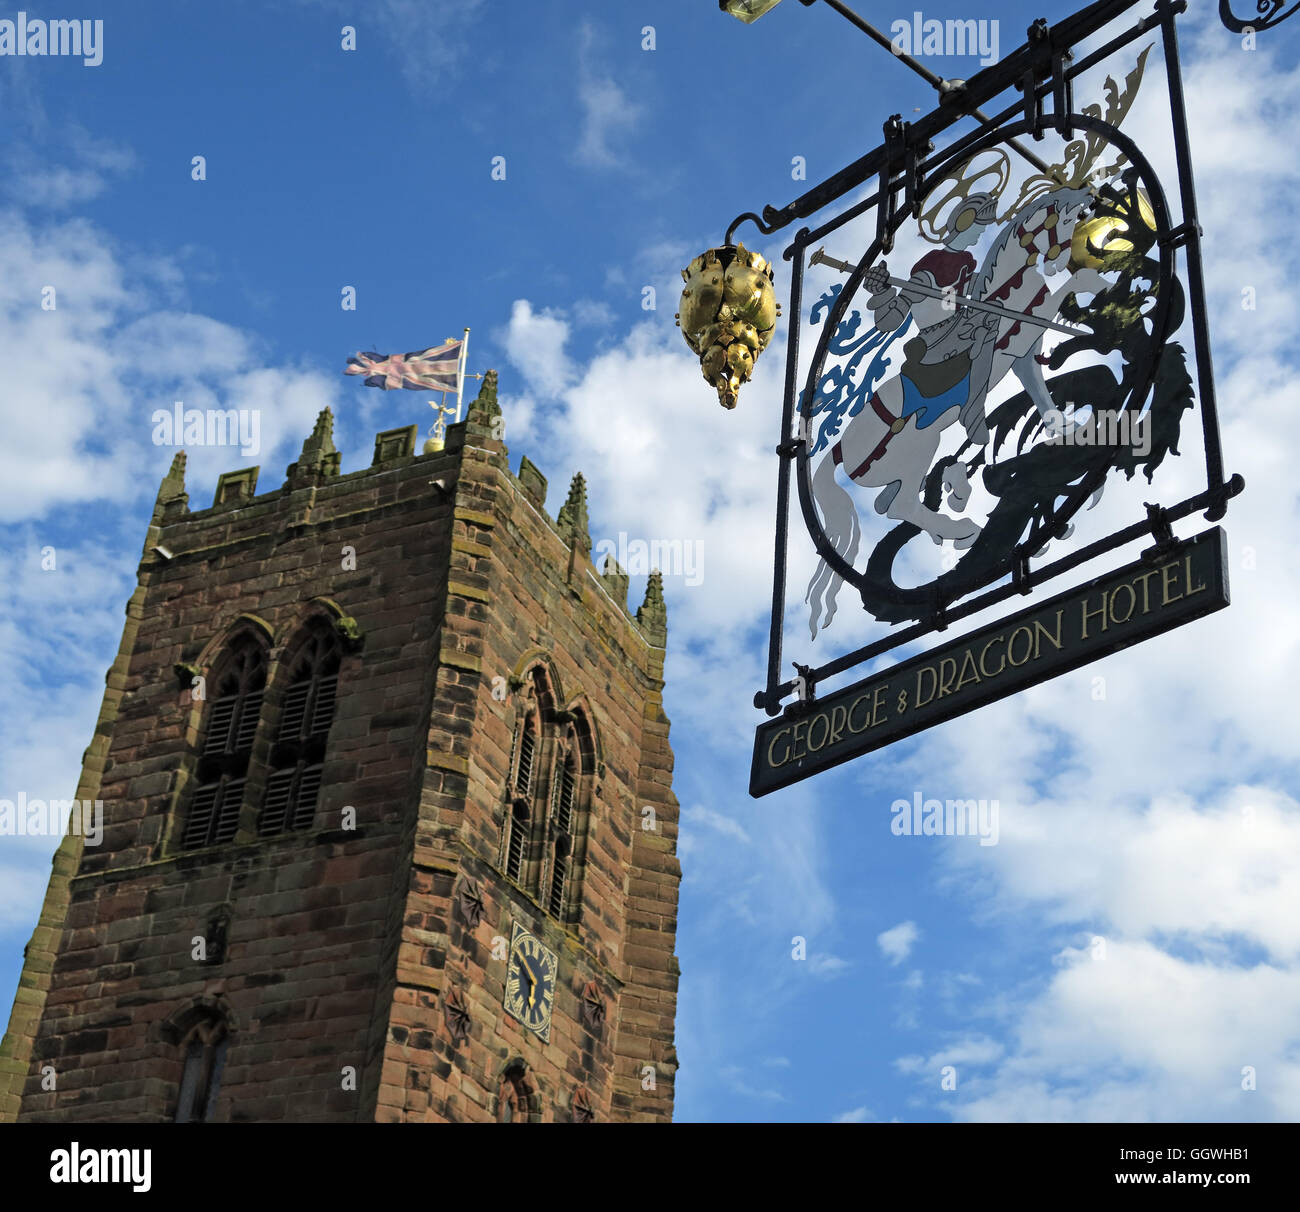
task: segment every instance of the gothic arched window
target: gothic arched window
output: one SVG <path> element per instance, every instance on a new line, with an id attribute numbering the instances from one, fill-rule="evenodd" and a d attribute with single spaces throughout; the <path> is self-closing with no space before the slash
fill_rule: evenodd
<path id="1" fill-rule="evenodd" d="M 266 682 L 267 660 L 265 646 L 246 634 L 235 641 L 213 682 L 217 693 L 209 702 L 196 776 L 197 785 L 192 796 L 181 845 L 186 850 L 232 841 L 238 830 L 241 805 Z"/>
<path id="2" fill-rule="evenodd" d="M 503 1123 L 526 1123 L 538 1118 L 535 1092 L 525 1063 L 517 1060 L 511 1063 L 502 1076 L 498 1092 L 497 1121 Z"/>
<path id="3" fill-rule="evenodd" d="M 315 625 L 292 661 L 290 678 L 282 699 L 258 825 L 259 836 L 309 828 L 313 823 L 320 787 L 327 740 L 335 711 L 341 651 L 336 636 L 324 626 Z"/>
<path id="4" fill-rule="evenodd" d="M 183 1061 L 179 1096 L 174 1117 L 176 1123 L 206 1122 L 212 1119 L 218 1095 L 229 1039 L 224 1019 L 205 1016 L 195 1023 L 181 1042 Z"/>

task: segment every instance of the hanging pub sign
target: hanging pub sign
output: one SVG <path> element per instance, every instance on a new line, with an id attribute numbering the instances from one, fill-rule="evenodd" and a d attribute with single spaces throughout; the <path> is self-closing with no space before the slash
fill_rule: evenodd
<path id="1" fill-rule="evenodd" d="M 748 220 L 766 234 L 813 215 L 783 254 L 791 264 L 784 403 L 780 429 L 776 552 L 766 684 L 754 700 L 772 719 L 757 731 L 750 790 L 756 797 L 1228 605 L 1223 532 L 1217 527 L 1180 542 L 1171 525 L 1198 513 L 1215 523 L 1244 483 L 1224 476 L 1207 327 L 1201 252 L 1175 23 L 1182 6 L 1167 1 L 1096 49 L 1074 50 L 1136 6 L 1135 0 L 1103 0 L 1053 26 L 1039 20 L 1022 48 L 968 81 L 943 81 L 939 108 L 913 124 L 890 118 L 882 145 L 785 207 L 738 217 L 722 246 L 698 257 L 687 271 L 679 323 L 724 406 L 734 407 L 776 323 L 772 266 L 731 237 Z M 1082 568 L 1093 580 L 841 688 L 826 685 L 903 645 L 915 646 L 959 621 Z M 816 560 L 799 603 L 798 642 L 815 657 L 784 677 L 792 490 Z M 837 618 L 859 605 L 889 632 L 861 648 L 832 652 Z M 1159 500 L 1166 479 L 1186 493 L 1186 473 L 1168 475 L 1170 463 L 1195 444 L 1202 448 L 1205 487 L 1178 499 Z M 1171 145 L 1176 176 L 1168 191 L 1130 126 L 1136 108 L 1147 140 L 1158 128 L 1161 157 Z M 1093 562 L 1144 539 L 1153 542 L 1133 564 L 1099 571 Z"/>

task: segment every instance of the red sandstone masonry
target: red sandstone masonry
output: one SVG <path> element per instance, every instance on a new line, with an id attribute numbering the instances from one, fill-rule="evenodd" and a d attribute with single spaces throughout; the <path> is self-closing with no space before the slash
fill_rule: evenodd
<path id="1" fill-rule="evenodd" d="M 166 1021 L 201 997 L 225 1007 L 233 1027 L 217 1119 L 493 1121 L 506 1063 L 524 1060 L 536 1093 L 533 1118 L 570 1120 L 575 1089 L 584 1085 L 597 1119 L 669 1120 L 675 1067 L 676 805 L 662 704 L 663 607 L 648 597 L 638 624 L 589 563 L 585 519 L 551 522 L 509 471 L 503 446 L 491 438 L 495 373 L 441 454 L 396 457 L 341 477 L 323 418 L 283 490 L 189 514 L 175 467 L 160 492 L 126 632 L 78 793 L 105 800 L 105 845 L 79 853 L 72 838 L 61 849 L 0 1058 L 0 1117 L 30 1120 L 168 1120 L 174 1112 L 181 1058 L 164 1037 Z M 357 620 L 364 640 L 343 662 L 320 803 L 311 832 L 256 839 L 257 770 L 270 745 L 259 738 L 239 837 L 230 845 L 180 854 L 177 811 L 202 717 L 181 693 L 177 665 L 210 669 L 230 628 L 242 622 L 272 636 L 271 699 L 287 672 L 279 660 L 312 609 Z M 600 741 L 580 921 L 561 925 L 498 869 L 517 700 L 492 697 L 492 677 L 519 677 L 538 659 L 552 669 L 561 708 L 583 706 Z M 501 1009 L 505 963 L 493 957 L 493 936 L 509 937 L 512 920 L 528 926 L 561 958 L 551 1042 L 544 1045 Z M 233 908 L 226 960 L 209 968 L 190 960 L 191 940 L 223 904 Z M 456 907 L 457 883 L 469 876 L 482 883 L 487 915 L 471 930 Z M 583 1025 L 580 991 L 593 980 L 605 998 L 608 1017 L 598 1035 Z M 455 1044 L 445 1021 L 446 998 L 455 995 L 469 1008 L 470 1037 Z M 343 806 L 356 807 L 357 833 L 339 829 Z M 42 1090 L 41 1067 L 54 1066 L 57 1090 Z M 655 832 L 640 828 L 645 805 L 655 809 Z M 355 548 L 356 569 L 342 568 L 343 546 Z M 169 562 L 151 553 L 158 542 L 176 554 Z M 355 1089 L 345 1088 L 344 1067 L 356 1069 Z"/>

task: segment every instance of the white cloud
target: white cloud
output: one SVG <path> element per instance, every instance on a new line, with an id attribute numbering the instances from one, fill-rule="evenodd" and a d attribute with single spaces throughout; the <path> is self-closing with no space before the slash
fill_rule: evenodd
<path id="1" fill-rule="evenodd" d="M 675 330 L 650 321 L 638 325 L 619 345 L 595 355 L 573 380 L 553 421 L 569 458 L 585 472 L 597 514 L 593 519 L 593 539 L 617 535 L 597 528 L 606 517 L 633 538 L 688 541 L 700 546 L 704 580 L 694 588 L 669 575 L 675 635 L 691 638 L 736 636 L 748 650 L 748 638 L 735 630 L 757 624 L 770 591 L 770 550 L 761 560 L 755 556 L 770 547 L 771 486 L 761 469 L 769 453 L 771 425 L 758 407 L 727 413 L 716 405 L 694 359 Z M 516 304 L 515 317 L 523 318 L 519 331 L 532 337 L 527 347 L 554 350 L 555 323 L 541 340 L 530 304 Z M 522 350 L 523 341 L 511 344 L 512 358 L 521 371 L 558 384 L 565 378 Z M 775 372 L 760 364 L 753 400 L 775 385 Z M 725 683 L 701 669 L 700 689 L 725 688 Z"/>
<path id="2" fill-rule="evenodd" d="M 573 312 L 575 323 L 587 327 L 606 328 L 614 322 L 615 316 L 613 311 L 609 304 L 602 301 L 586 299 L 580 299 L 573 306 Z"/>
<path id="3" fill-rule="evenodd" d="M 1198 805 L 1184 794 L 1160 796 L 1147 803 L 1125 803 L 1117 789 L 1102 785 L 1094 793 L 1022 804 L 1004 820 L 996 867 L 1001 886 L 1000 913 L 1047 913 L 1058 922 L 1092 923 L 1095 932 L 1131 939 L 1164 938 L 1212 955 L 1234 941 L 1243 942 L 1278 963 L 1300 960 L 1300 919 L 1296 914 L 1294 872 L 1300 869 L 1300 803 L 1267 787 L 1236 787 L 1217 802 Z M 954 865 L 970 858 L 953 852 Z"/>
<path id="4" fill-rule="evenodd" d="M 876 1118 L 870 1111 L 867 1105 L 863 1105 L 835 1116 L 832 1122 L 837 1123 L 861 1123 L 874 1122 Z"/>
<path id="5" fill-rule="evenodd" d="M 1076 952 L 1014 1028 L 1014 1047 L 994 1072 L 965 1081 L 958 1117 L 971 1120 L 1172 1121 L 1232 1122 L 1278 1119 L 1291 1122 L 1300 1117 L 1300 1066 L 1295 1059 L 1296 1023 L 1300 1017 L 1300 972 L 1259 964 L 1230 967 L 1181 959 L 1148 942 L 1110 945 L 1103 960 L 1093 960 L 1087 951 Z"/>
<path id="6" fill-rule="evenodd" d="M 503 437 L 517 448 L 526 443 L 536 434 L 536 422 L 540 405 L 532 394 L 501 391 L 498 397 L 503 416 L 508 419 Z M 552 487 L 548 482 L 548 493 Z"/>
<path id="7" fill-rule="evenodd" d="M 582 112 L 582 121 L 576 155 L 579 162 L 591 167 L 612 168 L 621 166 L 625 160 L 613 144 L 616 139 L 631 132 L 637 125 L 645 108 L 629 98 L 625 89 L 611 77 L 600 73 L 595 66 L 598 58 L 595 47 L 595 33 L 589 23 L 581 26 L 578 62 L 578 98 Z"/>
<path id="8" fill-rule="evenodd" d="M 141 450 L 152 450 L 153 412 L 179 400 L 191 408 L 259 409 L 261 449 L 255 457 L 267 473 L 278 460 L 291 461 L 320 408 L 337 398 L 335 378 L 305 365 L 270 366 L 259 338 L 209 317 L 152 308 L 155 265 L 138 266 L 102 232 L 80 219 L 41 224 L 14 210 L 0 216 L 0 356 L 9 367 L 39 368 L 39 372 L 9 375 L 6 388 L 6 440 L 0 452 L 0 519 L 42 518 L 61 505 L 103 500 L 121 504 L 153 492 L 174 451 L 158 448 L 147 475 L 141 476 Z M 237 449 L 219 447 L 190 450 L 191 490 L 208 491 L 218 472 L 238 466 L 244 458 Z M 161 292 L 172 295 L 178 270 L 162 274 Z"/>
<path id="9" fill-rule="evenodd" d="M 546 399 L 557 398 L 572 381 L 575 372 L 565 348 L 570 332 L 569 324 L 560 311 L 545 309 L 536 311 L 527 299 L 514 301 L 509 321 L 504 333 L 496 334 L 497 339 L 505 348 L 509 359 L 532 391 Z M 512 433 L 514 429 L 515 418 L 509 415 L 506 419 Z"/>
<path id="10" fill-rule="evenodd" d="M 102 173 L 91 169 L 74 170 L 63 165 L 44 168 L 34 168 L 11 180 L 8 191 L 13 195 L 18 195 L 26 203 L 52 210 L 61 209 L 86 202 L 98 196 L 108 186 Z"/>
<path id="11" fill-rule="evenodd" d="M 928 1056 L 912 1054 L 898 1058 L 895 1062 L 895 1067 L 900 1073 L 921 1078 L 928 1083 L 937 1083 L 946 1068 L 957 1069 L 958 1088 L 963 1080 L 963 1070 L 988 1066 L 1003 1057 L 1004 1049 L 1000 1043 L 986 1036 L 972 1036 L 958 1040 Z"/>
<path id="12" fill-rule="evenodd" d="M 920 935 L 920 931 L 914 921 L 904 921 L 898 925 L 879 934 L 876 940 L 883 954 L 894 965 L 900 964 L 909 956 L 914 945 Z"/>
<path id="13" fill-rule="evenodd" d="M 821 979 L 832 979 L 841 975 L 850 969 L 852 965 L 841 957 L 826 953 L 812 953 L 807 960 L 807 969 L 812 976 Z"/>
<path id="14" fill-rule="evenodd" d="M 82 127 L 72 126 L 60 140 L 41 140 L 38 152 L 25 143 L 14 149 L 4 188 L 16 204 L 49 212 L 83 204 L 97 197 L 110 187 L 114 178 L 131 170 L 136 162 L 134 153 L 127 147 L 105 140 L 94 139 Z M 65 149 L 74 163 L 56 163 L 51 157 Z"/>
<path id="15" fill-rule="evenodd" d="M 429 92 L 437 85 L 458 74 L 469 49 L 469 32 L 483 11 L 483 0 L 371 0 L 363 13 L 347 0 L 301 0 L 303 4 L 319 5 L 335 13 L 340 25 L 350 24 L 357 28 L 358 54 L 365 39 L 373 35 L 397 63 L 407 84 L 417 93 Z"/>
<path id="16" fill-rule="evenodd" d="M 747 845 L 751 843 L 751 838 L 744 828 L 735 820 L 720 813 L 699 805 L 695 805 L 684 809 L 681 814 L 683 822 L 689 825 L 707 828 L 723 836 Z"/>
<path id="17" fill-rule="evenodd" d="M 725 1066 L 720 1071 L 720 1075 L 734 1093 L 744 1099 L 777 1102 L 784 1101 L 786 1096 L 780 1091 L 772 1087 L 755 1086 L 750 1080 L 751 1074 L 742 1066 Z"/>

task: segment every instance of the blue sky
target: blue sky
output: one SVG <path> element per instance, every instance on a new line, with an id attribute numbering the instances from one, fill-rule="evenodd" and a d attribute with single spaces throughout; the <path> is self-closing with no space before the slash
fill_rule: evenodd
<path id="1" fill-rule="evenodd" d="M 671 639 L 666 694 L 682 806 L 678 1120 L 1294 1119 L 1300 1116 L 1300 816 L 1293 700 L 1297 657 L 1296 331 L 1290 293 L 1300 261 L 1292 239 L 1300 170 L 1279 144 L 1300 104 L 1295 22 L 1246 51 L 1198 0 L 1183 29 L 1228 463 L 1250 486 L 1228 514 L 1234 605 L 1219 615 L 759 802 L 746 791 L 768 605 L 782 343 L 769 349 L 735 413 L 723 413 L 673 325 L 682 268 L 742 211 L 785 202 L 876 144 L 885 117 L 930 109 L 931 91 L 828 10 L 788 2 L 749 29 L 717 12 L 714 0 L 620 0 L 620 4 L 283 0 L 255 4 L 133 3 L 105 11 L 103 63 L 1 57 L 0 343 L 5 369 L 0 517 L 8 563 L 0 638 L 0 796 L 70 797 L 114 653 L 150 506 L 172 452 L 152 445 L 150 413 L 173 403 L 262 409 L 262 488 L 275 488 L 321 406 L 332 405 L 345 471 L 367 464 L 375 431 L 426 419 L 420 395 L 369 391 L 339 373 L 351 352 L 413 350 L 471 327 L 470 370 L 498 367 L 512 461 L 525 452 L 549 476 L 554 513 L 575 470 L 588 477 L 594 541 L 639 538 L 697 543 L 703 577 L 667 577 Z M 48 874 L 49 841 L 0 837 L 0 1004 L 8 1007 Z M 915 795 L 998 800 L 999 842 L 892 836 L 889 804 Z M 1000 53 L 1014 49 L 1034 16 L 1063 17 L 1066 5 L 934 3 L 924 16 L 999 19 Z M 1130 121 L 1173 187 L 1156 83 Z M 238 451 L 191 451 L 188 491 L 200 507 Z M 800 601 L 812 562 L 807 544 L 792 552 L 791 639 L 804 632 Z M 1094 525 L 1131 520 L 1141 486 L 1107 495 Z M 1189 439 L 1168 493 L 1195 491 L 1200 446 Z M 779 250 L 748 227 L 738 234 L 777 260 L 778 293 L 789 284 Z M 844 644 L 879 632 L 843 609 Z M 974 75 L 970 58 L 931 63 L 944 76 Z M 59 307 L 41 311 L 41 288 L 54 284 Z M 82 14 L 30 4 L 32 18 Z M 356 26 L 356 50 L 340 49 L 343 26 Z"/>

